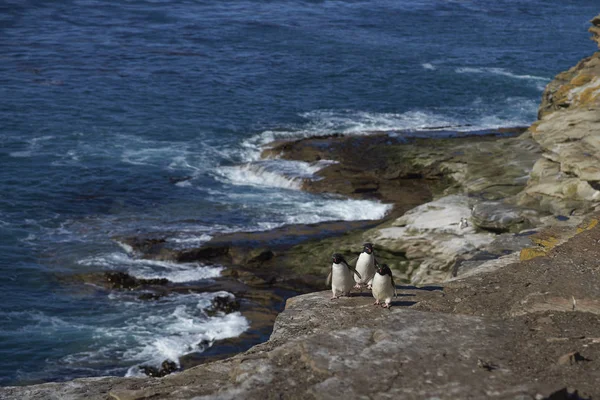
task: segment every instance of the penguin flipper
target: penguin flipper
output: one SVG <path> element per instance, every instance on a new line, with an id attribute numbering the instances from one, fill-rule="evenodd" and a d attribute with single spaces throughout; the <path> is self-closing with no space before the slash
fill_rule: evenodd
<path id="1" fill-rule="evenodd" d="M 332 279 L 332 272 L 330 271 L 327 277 L 326 282 L 326 286 L 330 286 Z"/>
<path id="2" fill-rule="evenodd" d="M 345 265 L 350 269 L 350 271 L 357 275 L 359 279 L 362 279 L 361 275 L 358 272 L 354 267 L 352 267 L 348 264 Z"/>

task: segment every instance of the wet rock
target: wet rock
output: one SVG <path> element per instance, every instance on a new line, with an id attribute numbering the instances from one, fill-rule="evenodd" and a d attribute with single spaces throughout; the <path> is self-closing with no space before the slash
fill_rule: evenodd
<path id="1" fill-rule="evenodd" d="M 221 313 L 228 314 L 234 312 L 239 311 L 241 306 L 240 301 L 233 296 L 217 296 L 212 299 L 211 305 L 211 309 L 209 315 L 213 315 L 220 312 Z"/>
<path id="2" fill-rule="evenodd" d="M 169 177 L 169 182 L 173 184 L 177 184 L 178 183 L 187 181 L 193 178 L 191 177 L 193 176 L 173 176 Z"/>
<path id="3" fill-rule="evenodd" d="M 163 295 L 155 293 L 143 293 L 138 296 L 138 299 L 146 301 L 152 301 L 160 299 Z"/>
<path id="4" fill-rule="evenodd" d="M 139 279 L 132 276 L 126 273 L 118 271 L 111 271 L 103 273 L 108 286 L 113 289 L 127 289 L 131 290 L 145 285 L 166 285 L 170 283 L 168 279 L 164 278 L 150 279 Z"/>
<path id="5" fill-rule="evenodd" d="M 255 251 L 248 255 L 248 260 L 247 262 L 251 264 L 262 263 L 271 260 L 275 257 L 275 253 L 272 250 L 268 249 L 259 249 Z"/>
<path id="6" fill-rule="evenodd" d="M 153 377 L 163 377 L 172 373 L 178 370 L 177 364 L 175 362 L 168 360 L 164 360 L 161 364 L 160 368 L 149 366 L 140 366 L 139 368 L 141 372 L 148 376 Z"/>
<path id="7" fill-rule="evenodd" d="M 108 287 L 115 289 L 132 289 L 140 286 L 138 279 L 126 273 L 117 271 L 113 271 L 109 272 L 105 272 L 104 275 Z"/>
<path id="8" fill-rule="evenodd" d="M 117 236 L 112 238 L 130 253 L 135 253 L 145 255 L 153 255 L 157 257 L 164 247 L 166 240 L 164 237 L 157 237 L 150 235 L 143 234 L 143 235 L 127 237 Z"/>

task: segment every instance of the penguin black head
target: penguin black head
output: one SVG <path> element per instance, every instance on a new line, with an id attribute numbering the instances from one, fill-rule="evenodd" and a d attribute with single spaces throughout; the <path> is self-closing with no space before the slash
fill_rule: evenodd
<path id="1" fill-rule="evenodd" d="M 377 264 L 376 267 L 376 272 L 381 275 L 388 275 L 391 277 L 392 275 L 391 271 L 388 265 L 386 264 Z"/>
<path id="2" fill-rule="evenodd" d="M 368 242 L 363 244 L 363 251 L 368 254 L 372 254 L 373 252 L 373 244 Z"/>
<path id="3" fill-rule="evenodd" d="M 339 253 L 335 253 L 332 255 L 332 259 L 333 263 L 338 264 L 343 263 L 341 262 L 346 263 L 346 262 L 343 256 Z"/>

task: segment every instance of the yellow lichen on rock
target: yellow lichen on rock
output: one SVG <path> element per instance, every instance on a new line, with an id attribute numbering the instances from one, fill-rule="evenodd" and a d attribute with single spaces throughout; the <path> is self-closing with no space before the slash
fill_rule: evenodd
<path id="1" fill-rule="evenodd" d="M 577 228 L 577 234 L 584 232 L 584 231 L 592 229 L 598 225 L 599 220 L 595 218 L 594 218 L 588 222 L 585 226 Z"/>
<path id="2" fill-rule="evenodd" d="M 531 247 L 529 248 L 525 248 L 520 251 L 520 261 L 525 261 L 538 257 L 547 255 L 546 254 L 546 250 L 542 248 L 537 248 Z"/>
<path id="3" fill-rule="evenodd" d="M 591 39 L 597 42 L 600 48 L 600 15 L 599 15 L 595 17 L 589 22 L 591 22 L 593 26 L 589 28 L 589 32 L 593 34 Z"/>

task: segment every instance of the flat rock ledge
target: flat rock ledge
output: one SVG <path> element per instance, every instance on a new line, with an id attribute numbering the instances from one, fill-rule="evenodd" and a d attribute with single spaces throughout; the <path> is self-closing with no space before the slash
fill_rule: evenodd
<path id="1" fill-rule="evenodd" d="M 441 291 L 427 291 L 409 287 L 402 291 L 390 311 L 373 305 L 371 297 L 366 294 L 330 301 L 330 292 L 317 292 L 289 299 L 286 309 L 277 319 L 271 340 L 230 359 L 203 365 L 160 379 L 138 378 L 87 378 L 65 383 L 53 383 L 24 387 L 0 388 L 0 399 L 103 399 L 133 400 L 138 399 L 328 399 L 347 398 L 382 399 L 391 398 L 414 399 L 432 398 L 443 399 L 492 398 L 529 399 L 544 398 L 555 389 L 545 387 L 510 367 L 517 356 L 510 342 L 520 331 L 512 322 L 481 317 L 409 310 L 416 291 L 431 296 L 441 296 Z"/>

